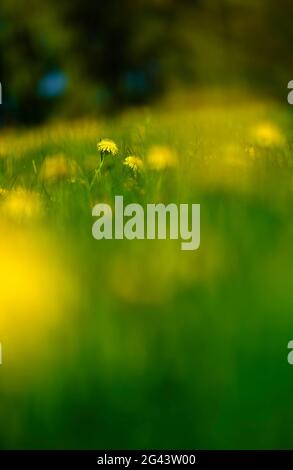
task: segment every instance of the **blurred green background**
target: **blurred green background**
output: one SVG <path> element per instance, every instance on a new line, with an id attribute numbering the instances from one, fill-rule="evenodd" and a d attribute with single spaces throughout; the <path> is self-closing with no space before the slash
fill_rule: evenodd
<path id="1" fill-rule="evenodd" d="M 85 0 L 2 0 L 0 8 L 0 78 L 3 88 L 3 103 L 0 108 L 0 341 L 3 347 L 3 363 L 0 367 L 0 449 L 68 448 L 179 449 L 292 448 L 292 404 L 293 370 L 287 362 L 287 344 L 293 337 L 293 216 L 292 109 L 287 103 L 287 85 L 292 77 L 292 3 L 288 1 L 253 0 L 135 0 L 102 2 Z M 182 252 L 178 241 L 95 241 L 91 234 L 93 205 L 97 202 L 113 203 L 114 196 L 122 194 L 126 202 L 201 203 L 201 248 L 195 252 Z M 100 160 L 96 143 L 107 136 L 118 145 L 118 156 L 109 156 L 100 180 L 89 187 Z M 143 170 L 135 173 L 123 164 L 129 155 L 141 158 Z M 155 154 L 167 163 L 161 169 L 150 167 L 150 156 Z M 171 166 L 167 156 L 175 156 Z"/>

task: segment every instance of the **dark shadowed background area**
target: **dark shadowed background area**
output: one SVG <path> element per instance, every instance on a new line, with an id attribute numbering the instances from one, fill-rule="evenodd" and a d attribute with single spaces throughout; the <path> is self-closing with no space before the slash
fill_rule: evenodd
<path id="1" fill-rule="evenodd" d="M 220 87 L 238 87 L 266 94 L 281 95 L 289 79 L 288 72 L 292 66 L 292 22 L 293 4 L 288 0 L 275 1 L 271 0 L 221 0 L 216 2 L 211 0 L 122 0 L 95 1 L 89 0 L 42 0 L 2 0 L 0 8 L 0 77 L 3 87 L 4 104 L 1 110 L 2 122 L 39 122 L 51 116 L 70 117 L 114 111 L 126 106 L 145 104 L 179 88 Z"/>

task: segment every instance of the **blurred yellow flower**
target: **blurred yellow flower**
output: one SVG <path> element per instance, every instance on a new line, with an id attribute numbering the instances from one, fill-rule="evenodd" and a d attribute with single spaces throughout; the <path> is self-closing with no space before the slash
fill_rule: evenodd
<path id="1" fill-rule="evenodd" d="M 147 156 L 147 162 L 150 169 L 157 170 L 163 170 L 169 168 L 176 167 L 178 162 L 176 153 L 169 147 L 165 146 L 154 146 L 149 149 Z"/>
<path id="2" fill-rule="evenodd" d="M 134 156 L 130 156 L 126 157 L 123 163 L 126 166 L 130 168 L 135 172 L 138 172 L 142 170 L 143 168 L 143 162 L 140 157 Z"/>
<path id="3" fill-rule="evenodd" d="M 255 141 L 259 146 L 264 147 L 279 146 L 284 144 L 285 140 L 284 136 L 279 128 L 274 124 L 270 122 L 263 122 L 256 125 L 251 131 L 252 136 Z"/>
<path id="4" fill-rule="evenodd" d="M 47 358 L 51 345 L 49 335 L 52 331 L 52 327 L 59 324 L 64 316 L 65 308 L 77 301 L 75 294 L 77 287 L 66 267 L 59 250 L 51 238 L 42 232 L 25 228 L 20 231 L 6 222 L 0 221 L 0 256 L 1 260 L 0 283 L 0 338 L 8 365 L 9 357 L 9 370 L 21 363 L 26 370 L 17 370 L 17 380 L 21 380 L 21 372 L 27 378 L 31 370 L 35 375 L 33 364 L 37 363 L 44 354 Z"/>
<path id="5" fill-rule="evenodd" d="M 117 155 L 118 151 L 118 148 L 115 142 L 109 139 L 102 139 L 99 143 L 98 141 L 97 147 L 98 151 L 99 151 L 104 154 L 110 154 L 114 156 Z"/>
<path id="6" fill-rule="evenodd" d="M 77 174 L 79 170 L 76 162 L 67 158 L 61 153 L 53 156 L 47 157 L 45 159 L 40 170 L 40 176 L 41 180 L 51 182 L 55 182 L 66 178 L 73 179 Z"/>
<path id="7" fill-rule="evenodd" d="M 21 221 L 25 221 L 39 218 L 42 214 L 42 202 L 40 197 L 38 193 L 32 191 L 28 191 L 23 188 L 18 188 L 6 193 L 5 197 L 1 205 L 1 213 L 6 217 L 10 219 Z"/>

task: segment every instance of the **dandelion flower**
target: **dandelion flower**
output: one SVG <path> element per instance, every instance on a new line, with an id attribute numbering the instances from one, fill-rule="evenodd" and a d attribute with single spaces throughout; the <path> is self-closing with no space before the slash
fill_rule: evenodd
<path id="1" fill-rule="evenodd" d="M 150 149 L 147 155 L 147 161 L 148 165 L 151 169 L 158 170 L 163 170 L 167 168 L 177 167 L 177 156 L 175 152 L 170 148 L 166 146 L 154 146 L 150 148 Z"/>
<path id="2" fill-rule="evenodd" d="M 99 167 L 95 170 L 94 176 L 90 185 L 90 188 L 92 188 L 95 182 L 98 178 L 101 178 L 102 173 L 102 168 L 104 164 L 104 157 L 108 155 L 112 155 L 113 156 L 117 155 L 118 151 L 118 148 L 115 142 L 109 139 L 103 139 L 97 144 L 97 148 L 100 153 L 100 163 Z"/>
<path id="3" fill-rule="evenodd" d="M 99 152 L 104 155 L 106 154 L 110 154 L 114 156 L 117 155 L 118 151 L 118 148 L 115 142 L 109 139 L 103 139 L 97 144 L 97 148 Z"/>
<path id="4" fill-rule="evenodd" d="M 143 162 L 140 157 L 134 156 L 129 156 L 124 160 L 123 164 L 131 169 L 135 172 L 138 172 L 142 170 L 143 168 Z"/>
<path id="5" fill-rule="evenodd" d="M 255 126 L 252 130 L 252 136 L 255 141 L 259 146 L 264 147 L 279 146 L 284 144 L 285 140 L 283 135 L 279 128 L 274 124 L 270 122 L 262 122 Z"/>

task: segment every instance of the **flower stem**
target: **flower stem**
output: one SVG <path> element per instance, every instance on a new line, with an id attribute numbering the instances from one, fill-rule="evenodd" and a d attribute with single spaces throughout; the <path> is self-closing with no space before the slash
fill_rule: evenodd
<path id="1" fill-rule="evenodd" d="M 93 178 L 90 185 L 90 190 L 91 190 L 96 180 L 100 179 L 101 177 L 101 172 L 104 162 L 104 157 L 102 153 L 101 154 L 101 161 L 99 166 L 95 171 Z"/>

